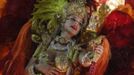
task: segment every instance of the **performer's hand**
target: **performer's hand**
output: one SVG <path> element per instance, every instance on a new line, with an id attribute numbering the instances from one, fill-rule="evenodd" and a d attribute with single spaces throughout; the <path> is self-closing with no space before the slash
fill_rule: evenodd
<path id="1" fill-rule="evenodd" d="M 102 45 L 98 45 L 95 49 L 96 53 L 100 55 L 102 54 L 104 49 Z"/>
<path id="2" fill-rule="evenodd" d="M 36 69 L 46 75 L 60 75 L 60 74 L 59 71 L 60 73 L 59 69 L 56 68 L 49 65 L 48 65 L 39 64 L 35 66 Z"/>

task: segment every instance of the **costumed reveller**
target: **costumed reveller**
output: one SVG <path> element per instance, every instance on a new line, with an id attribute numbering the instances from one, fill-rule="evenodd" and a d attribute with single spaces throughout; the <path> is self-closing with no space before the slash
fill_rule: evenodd
<path id="1" fill-rule="evenodd" d="M 85 7 L 85 3 L 84 0 L 74 0 L 70 1 L 62 0 L 55 2 L 42 0 L 37 2 L 39 3 L 35 5 L 35 12 L 33 13 L 32 24 L 32 30 L 33 34 L 32 35 L 32 39 L 34 42 L 39 44 L 33 56 L 33 57 L 27 67 L 28 73 L 28 74 L 33 75 L 40 74 L 51 75 L 55 74 L 56 75 L 103 75 L 104 72 L 108 63 L 110 53 L 109 52 L 109 46 L 108 42 L 104 36 L 97 36 L 96 34 L 99 27 L 100 22 L 98 19 L 96 22 L 99 21 L 97 24 L 92 25 L 92 24 L 89 17 Z M 90 17 L 94 19 L 95 15 Z M 106 7 L 102 6 L 102 9 Z M 48 5 L 43 5 L 46 3 Z M 104 19 L 104 14 L 101 18 L 103 17 Z M 89 25 L 88 23 L 89 20 Z"/>
<path id="2" fill-rule="evenodd" d="M 87 13 L 87 12 L 85 4 L 89 2 L 82 0 L 69 0 L 71 1 L 63 0 L 56 0 L 58 1 L 52 0 L 39 0 L 35 6 L 34 13 L 32 14 L 33 18 L 23 26 L 18 36 L 14 46 L 13 48 L 9 59 L 5 64 L 3 75 L 37 75 L 37 74 L 44 75 L 42 74 L 49 75 L 103 75 L 106 69 L 110 56 L 109 45 L 108 41 L 105 36 L 98 36 L 97 33 L 99 29 L 101 21 L 100 22 L 97 18 L 97 24 L 93 25 L 92 26 L 93 23 L 91 17 L 96 18 L 94 16 L 90 16 L 89 14 L 94 15 L 90 12 L 95 11 L 93 5 L 93 9 L 90 4 L 88 8 L 92 10 Z M 35 51 L 29 63 L 26 63 L 26 58 L 31 49 L 30 46 L 31 46 L 30 33 L 30 28 L 32 31 L 32 41 L 37 44 L 38 44 L 36 49 L 35 47 Z M 102 11 L 105 6 L 102 6 Z M 106 17 L 105 16 L 105 15 L 102 15 L 104 16 L 98 18 Z M 92 0 L 91 3 L 92 5 Z"/>

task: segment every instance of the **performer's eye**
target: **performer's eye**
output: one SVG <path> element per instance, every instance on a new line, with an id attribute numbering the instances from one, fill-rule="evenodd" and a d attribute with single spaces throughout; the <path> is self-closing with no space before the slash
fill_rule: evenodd
<path id="1" fill-rule="evenodd" d="M 75 18 L 69 18 L 74 22 L 78 22 L 80 24 L 82 23 L 80 22 Z"/>
<path id="2" fill-rule="evenodd" d="M 76 19 L 72 18 L 70 19 L 73 21 L 78 21 Z"/>

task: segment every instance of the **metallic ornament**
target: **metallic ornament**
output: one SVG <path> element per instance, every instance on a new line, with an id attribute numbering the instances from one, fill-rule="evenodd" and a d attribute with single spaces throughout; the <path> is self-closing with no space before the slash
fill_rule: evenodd
<path id="1" fill-rule="evenodd" d="M 60 55 L 56 57 L 55 60 L 55 65 L 60 71 L 61 72 L 66 72 L 69 67 L 69 62 L 68 58 L 64 55 Z"/>
<path id="2" fill-rule="evenodd" d="M 80 52 L 79 59 L 80 64 L 84 67 L 89 67 L 91 65 L 93 56 L 94 56 L 94 53 L 92 52 L 82 52 L 81 54 Z"/>

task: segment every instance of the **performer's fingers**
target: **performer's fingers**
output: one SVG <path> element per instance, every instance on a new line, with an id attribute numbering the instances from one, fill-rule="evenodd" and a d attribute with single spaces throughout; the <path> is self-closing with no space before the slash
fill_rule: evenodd
<path id="1" fill-rule="evenodd" d="M 59 75 L 61 73 L 57 72 L 59 71 L 53 70 L 51 71 L 52 75 Z"/>
<path id="2" fill-rule="evenodd" d="M 35 66 L 36 69 L 41 72 L 45 74 L 46 74 L 46 71 L 48 71 L 48 67 L 47 69 L 44 65 L 39 64 Z"/>
<path id="3" fill-rule="evenodd" d="M 61 71 L 61 70 L 55 67 L 53 67 L 53 69 L 59 72 Z"/>

